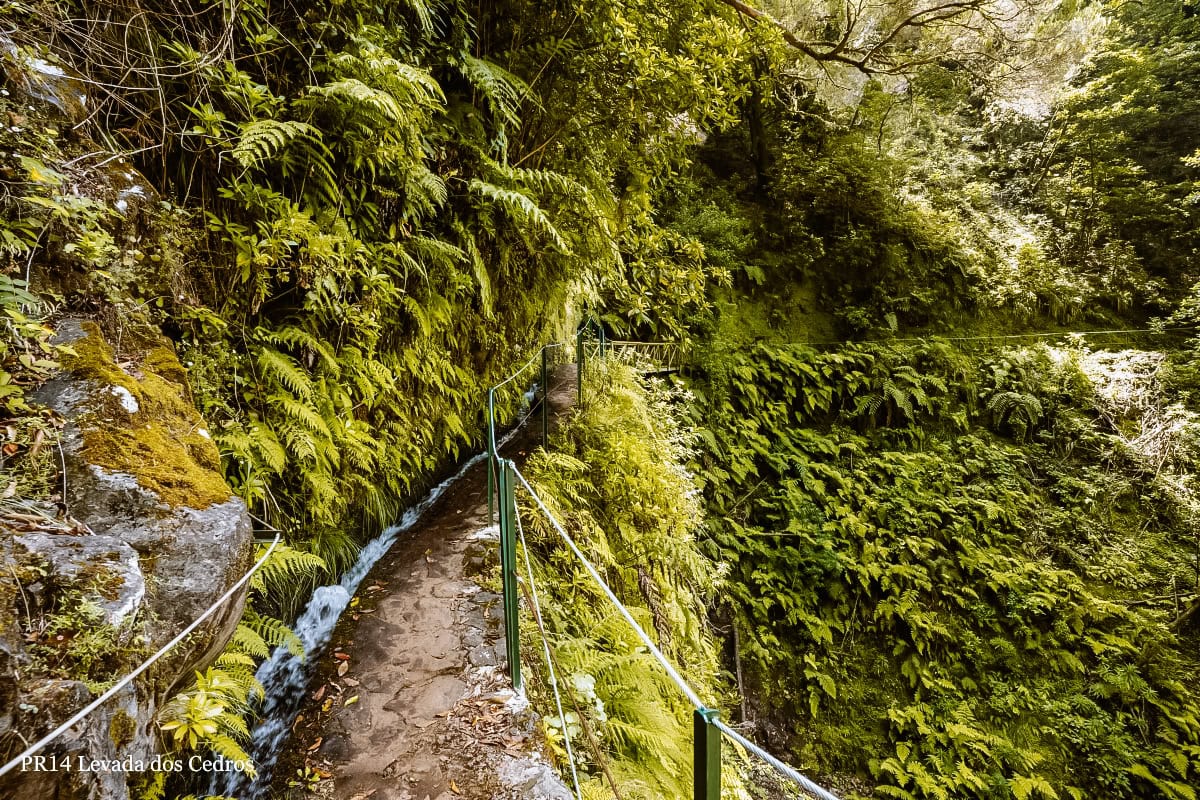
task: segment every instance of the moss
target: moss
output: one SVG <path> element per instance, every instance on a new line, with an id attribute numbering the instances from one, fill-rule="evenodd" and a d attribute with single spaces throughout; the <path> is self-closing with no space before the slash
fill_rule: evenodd
<path id="1" fill-rule="evenodd" d="M 130 715 L 123 711 L 117 711 L 110 723 L 109 730 L 110 739 L 119 750 L 132 742 L 136 731 L 136 722 Z"/>
<path id="2" fill-rule="evenodd" d="M 220 454 L 212 441 L 200 433 L 205 425 L 191 404 L 182 396 L 187 375 L 169 347 L 161 341 L 141 358 L 138 378 L 120 367 L 95 323 L 84 323 L 85 337 L 72 345 L 76 355 L 65 357 L 63 364 L 77 376 L 97 382 L 102 388 L 94 394 L 94 411 L 80 418 L 86 460 L 108 470 L 132 475 L 142 487 L 152 491 L 170 505 L 202 508 L 229 499 L 232 493 L 220 473 Z M 138 410 L 131 414 L 122 406 L 121 399 L 110 387 L 122 387 L 137 401 Z"/>

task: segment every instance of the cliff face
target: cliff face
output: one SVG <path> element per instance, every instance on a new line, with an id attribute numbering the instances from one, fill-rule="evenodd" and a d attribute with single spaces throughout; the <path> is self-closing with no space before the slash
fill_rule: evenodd
<path id="1" fill-rule="evenodd" d="M 65 500 L 57 510 L 32 505 L 25 519 L 4 521 L 0 549 L 7 578 L 0 655 L 5 691 L 0 692 L 0 734 L 18 730 L 30 742 L 52 729 L 199 616 L 250 567 L 253 530 L 243 502 L 231 494 L 218 472 L 219 460 L 202 421 L 187 400 L 182 369 L 165 340 L 147 338 L 141 347 L 126 349 L 120 365 L 96 325 L 72 319 L 59 323 L 57 338 L 78 354 L 65 360 L 69 368 L 40 388 L 33 397 L 63 418 L 62 457 L 65 467 Z M 174 650 L 150 672 L 45 750 L 45 755 L 69 756 L 75 770 L 9 774 L 0 795 L 9 797 L 128 798 L 121 772 L 79 772 L 77 759 L 150 759 L 159 751 L 154 712 L 174 687 L 211 661 L 230 638 L 241 614 L 243 596 L 228 601 L 199 632 Z"/>
<path id="2" fill-rule="evenodd" d="M 252 525 L 243 502 L 234 496 L 221 474 L 219 454 L 191 399 L 186 373 L 171 343 L 121 300 L 120 285 L 138 281 L 129 253 L 155 249 L 158 232 L 146 219 L 157 198 L 143 177 L 123 163 L 75 174 L 66 158 L 47 164 L 62 200 L 90 210 L 103 226 L 112 255 L 111 295 L 88 303 L 71 302 L 81 282 L 95 278 L 65 259 L 34 279 L 39 289 L 75 311 L 49 317 L 59 364 L 36 389 L 28 386 L 26 417 L 41 420 L 31 443 L 17 418 L 4 421 L 5 442 L 0 474 L 0 759 L 4 762 L 59 725 L 160 648 L 213 604 L 252 565 Z M 40 753 L 57 759 L 54 771 L 17 770 L 0 779 L 0 797 L 123 800 L 131 795 L 122 770 L 80 770 L 91 760 L 151 760 L 162 748 L 155 716 L 165 699 L 214 659 L 231 637 L 243 610 L 244 594 L 225 603 L 208 622 L 139 679 Z M 28 130 L 72 129 L 89 111 L 85 84 L 58 67 L 28 56 L 0 37 L 10 138 Z M 75 150 L 101 149 L 76 135 Z"/>

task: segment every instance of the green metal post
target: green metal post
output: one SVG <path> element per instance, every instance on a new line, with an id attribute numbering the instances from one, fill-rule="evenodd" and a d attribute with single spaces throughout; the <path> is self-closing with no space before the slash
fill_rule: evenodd
<path id="1" fill-rule="evenodd" d="M 720 800 L 721 790 L 720 780 L 721 760 L 720 753 L 721 733 L 713 723 L 719 713 L 712 709 L 699 709 L 694 712 L 694 800 Z"/>
<path id="2" fill-rule="evenodd" d="M 542 394 L 542 424 L 543 448 L 548 450 L 548 419 L 549 397 L 548 368 L 548 354 L 547 350 L 544 346 L 541 351 L 541 372 Z"/>
<path id="3" fill-rule="evenodd" d="M 516 481 L 511 462 L 502 459 L 498 466 L 500 497 L 500 545 L 506 649 L 509 672 L 514 688 L 520 691 L 522 684 L 520 658 L 516 542 L 516 516 L 515 485 Z"/>
<path id="4" fill-rule="evenodd" d="M 577 393 L 576 402 L 579 406 L 583 404 L 583 396 L 582 392 L 584 365 L 585 365 L 585 351 L 583 342 L 584 330 L 582 327 L 577 333 Z"/>
<path id="5" fill-rule="evenodd" d="M 497 454 L 495 450 L 495 420 L 494 389 L 489 389 L 487 401 L 487 435 L 488 470 L 487 474 L 488 482 L 487 490 L 488 496 L 488 522 L 489 526 L 495 523 L 494 499 L 497 479 L 495 465 Z"/>

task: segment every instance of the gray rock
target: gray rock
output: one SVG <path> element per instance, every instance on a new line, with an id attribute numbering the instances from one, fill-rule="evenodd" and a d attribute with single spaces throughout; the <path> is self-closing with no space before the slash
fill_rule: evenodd
<path id="1" fill-rule="evenodd" d="M 109 536 L 76 536 L 64 534 L 35 532 L 16 536 L 13 541 L 27 556 L 45 565 L 49 577 L 57 584 L 63 586 L 83 586 L 89 583 L 102 584 L 103 589 L 92 596 L 105 615 L 105 624 L 119 628 L 141 609 L 147 591 L 136 551 L 122 540 Z"/>
<path id="2" fill-rule="evenodd" d="M 532 758 L 517 758 L 506 755 L 497 772 L 500 781 L 512 796 L 520 797 L 524 800 L 572 800 L 573 794 L 546 762 Z"/>
<path id="3" fill-rule="evenodd" d="M 482 645 L 471 649 L 468 653 L 468 660 L 472 666 L 477 667 L 490 666 L 494 666 L 498 663 L 496 653 L 492 647 L 486 645 Z"/>
<path id="4" fill-rule="evenodd" d="M 204 508 L 169 502 L 135 476 L 90 462 L 84 445 L 86 426 L 125 426 L 126 432 L 159 423 L 172 432 L 157 453 L 190 460 L 189 469 L 224 487 L 214 470 L 216 458 L 210 442 L 200 441 L 209 451 L 202 460 L 180 432 L 202 429 L 202 421 L 180 393 L 169 402 L 132 404 L 148 385 L 109 360 L 102 374 L 124 374 L 124 393 L 88 374 L 62 374 L 40 387 L 34 399 L 56 410 L 66 421 L 61 443 L 66 466 L 66 510 L 92 533 L 78 536 L 45 531 L 0 537 L 0 560 L 40 564 L 47 595 L 62 586 L 84 587 L 96 579 L 103 585 L 98 600 L 111 625 L 135 620 L 153 652 L 169 641 L 223 595 L 252 565 L 253 539 L 251 520 L 242 501 L 221 491 L 210 491 Z M 0 780 L 0 800 L 129 800 L 125 774 L 121 770 L 79 771 L 78 760 L 152 759 L 160 745 L 154 715 L 167 696 L 180 689 L 226 645 L 243 611 L 245 589 L 225 602 L 208 621 L 144 675 L 51 744 L 45 753 L 71 756 L 72 771 L 11 773 Z M 0 601 L 9 606 L 0 610 L 0 624 L 9 620 L 13 632 L 0 625 L 0 734 L 15 727 L 28 742 L 43 736 L 94 698 L 81 682 L 47 679 L 18 681 L 26 655 L 15 623 L 19 591 L 6 590 L 0 577 Z M 77 343 L 98 333 L 76 320 L 64 320 L 56 338 L 61 343 Z M 174 373 L 153 374 L 167 382 L 156 387 L 179 385 Z M 170 356 L 166 369 L 183 371 Z M 24 592 L 26 600 L 38 602 L 32 590 Z M 170 420 L 151 416 L 171 414 Z"/>

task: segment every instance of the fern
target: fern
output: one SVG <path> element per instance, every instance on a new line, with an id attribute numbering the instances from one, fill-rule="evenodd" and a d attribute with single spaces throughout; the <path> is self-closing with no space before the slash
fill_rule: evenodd
<path id="1" fill-rule="evenodd" d="M 570 249 L 565 240 L 543 210 L 526 195 L 518 191 L 504 188 L 473 178 L 469 184 L 470 191 L 500 207 L 521 232 L 527 227 L 541 233 L 557 251 L 563 254 L 569 253 Z"/>
<path id="2" fill-rule="evenodd" d="M 252 590 L 265 594 L 273 584 L 312 578 L 323 574 L 327 569 L 325 562 L 314 554 L 294 549 L 285 544 L 279 544 L 259 570 L 252 576 L 250 584 Z"/>
<path id="3" fill-rule="evenodd" d="M 284 121 L 269 119 L 261 119 L 246 123 L 241 126 L 238 141 L 232 151 L 235 159 L 244 167 L 253 168 L 261 167 L 286 148 L 292 141 L 303 138 L 319 139 L 320 135 L 319 129 L 307 123 L 292 120 Z"/>
<path id="4" fill-rule="evenodd" d="M 504 126 L 515 127 L 519 121 L 518 111 L 520 102 L 528 88 L 522 80 L 491 62 L 464 53 L 462 60 L 458 67 L 464 78 L 485 97 L 493 114 Z"/>
<path id="5" fill-rule="evenodd" d="M 987 408 L 992 414 L 995 426 L 998 428 L 1007 422 L 1019 440 L 1023 440 L 1029 430 L 1033 429 L 1040 422 L 1044 412 L 1042 404 L 1035 395 L 1012 391 L 1002 391 L 993 395 L 988 399 Z"/>

